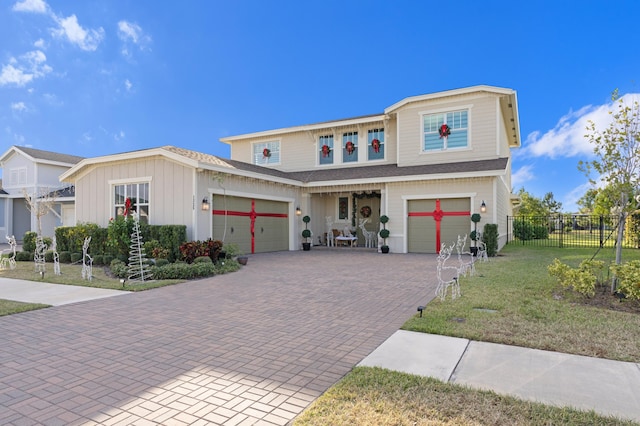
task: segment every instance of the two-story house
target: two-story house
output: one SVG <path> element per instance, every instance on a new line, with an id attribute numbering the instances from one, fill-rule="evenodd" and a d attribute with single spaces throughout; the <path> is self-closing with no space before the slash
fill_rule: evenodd
<path id="1" fill-rule="evenodd" d="M 378 114 L 228 137 L 220 139 L 231 146 L 231 160 L 169 146 L 83 160 L 60 177 L 62 181 L 76 185 L 76 219 L 107 226 L 108 220 L 126 211 L 126 203 L 134 205 L 142 219 L 154 224 L 186 224 L 189 238 L 202 240 L 210 237 L 239 244 L 247 253 L 299 249 L 303 215 L 309 215 L 315 244 L 324 243 L 326 231 L 349 229 L 358 236 L 358 245 L 364 245 L 363 232 L 378 232 L 380 215 L 387 215 L 390 219 L 386 226 L 391 232 L 387 242 L 393 252 L 436 253 L 442 243 L 449 243 L 473 230 L 470 214 L 481 213 L 480 228 L 486 223 L 498 224 L 500 247 L 506 242 L 507 216 L 512 213 L 511 168 L 511 149 L 521 146 L 515 90 L 487 86 L 477 86 L 402 99 Z"/>
<path id="2" fill-rule="evenodd" d="M 56 226 L 75 224 L 74 211 L 74 192 L 72 187 L 60 185 L 59 176 L 80 161 L 82 157 L 58 153 L 20 146 L 11 146 L 0 158 L 0 165 L 3 174 L 2 187 L 0 194 L 0 238 L 2 242 L 6 242 L 6 235 L 14 235 L 17 240 L 21 240 L 26 231 L 38 231 L 37 214 L 31 210 L 25 199 L 25 194 L 33 200 L 35 210 L 39 209 L 38 200 L 43 197 L 49 201 L 40 219 L 43 235 L 51 237 Z"/>

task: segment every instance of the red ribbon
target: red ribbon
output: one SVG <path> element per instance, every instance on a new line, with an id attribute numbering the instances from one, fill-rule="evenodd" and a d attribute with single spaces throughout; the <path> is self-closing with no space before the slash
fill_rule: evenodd
<path id="1" fill-rule="evenodd" d="M 380 147 L 380 141 L 377 139 L 373 139 L 372 142 L 372 147 L 375 153 L 379 153 Z"/>
<path id="2" fill-rule="evenodd" d="M 214 210 L 212 212 L 213 215 L 221 215 L 240 216 L 249 217 L 250 221 L 251 243 L 251 254 L 255 253 L 255 222 L 257 217 L 269 217 L 286 218 L 289 216 L 286 214 L 270 213 L 259 213 L 255 211 L 255 199 L 251 199 L 251 211 L 247 212 L 236 211 Z"/>
<path id="3" fill-rule="evenodd" d="M 413 217 L 422 217 L 429 216 L 433 217 L 436 223 L 436 252 L 439 253 L 441 245 L 441 221 L 444 216 L 468 216 L 471 214 L 470 211 L 444 212 L 441 208 L 440 203 L 440 199 L 436 199 L 436 207 L 434 211 L 430 212 L 410 212 L 408 216 Z"/>

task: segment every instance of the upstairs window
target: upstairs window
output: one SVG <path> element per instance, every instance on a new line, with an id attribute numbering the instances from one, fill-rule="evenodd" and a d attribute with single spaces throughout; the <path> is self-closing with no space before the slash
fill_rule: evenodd
<path id="1" fill-rule="evenodd" d="M 423 151 L 436 151 L 468 147 L 468 110 L 463 110 L 444 113 L 423 115 Z M 448 131 L 448 135 L 444 134 Z"/>
<path id="2" fill-rule="evenodd" d="M 280 141 L 267 141 L 269 142 L 256 143 L 252 145 L 253 164 L 259 165 L 272 164 L 280 164 Z"/>
<path id="3" fill-rule="evenodd" d="M 368 160 L 379 160 L 384 159 L 384 150 L 385 146 L 384 139 L 384 128 L 377 129 L 368 130 Z"/>
<path id="4" fill-rule="evenodd" d="M 342 148 L 343 154 L 342 158 L 344 163 L 354 162 L 358 161 L 358 132 L 347 132 L 342 135 Z"/>
<path id="5" fill-rule="evenodd" d="M 139 215 L 139 219 L 141 223 L 149 223 L 149 182 L 144 183 L 135 183 L 118 185 L 114 185 L 114 218 L 121 217 L 130 216 L 136 211 Z"/>
<path id="6" fill-rule="evenodd" d="M 334 145 L 334 140 L 333 135 L 328 135 L 324 136 L 319 136 L 319 164 L 333 164 L 334 152 L 333 153 Z"/>
<path id="7" fill-rule="evenodd" d="M 22 186 L 27 184 L 27 168 L 16 168 L 10 170 L 10 185 L 15 186 L 22 185 Z"/>

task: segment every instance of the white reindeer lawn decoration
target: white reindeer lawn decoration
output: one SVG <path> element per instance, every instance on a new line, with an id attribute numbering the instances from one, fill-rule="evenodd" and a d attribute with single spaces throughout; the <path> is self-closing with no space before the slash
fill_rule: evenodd
<path id="1" fill-rule="evenodd" d="M 369 231 L 365 228 L 365 224 L 369 221 L 368 217 L 367 219 L 359 219 L 359 226 L 365 239 L 365 248 L 376 248 L 376 237 L 377 231 Z"/>

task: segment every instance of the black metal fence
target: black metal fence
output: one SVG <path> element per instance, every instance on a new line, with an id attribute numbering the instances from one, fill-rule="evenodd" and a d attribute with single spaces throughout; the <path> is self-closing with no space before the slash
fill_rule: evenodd
<path id="1" fill-rule="evenodd" d="M 616 243 L 619 218 L 617 215 L 594 215 L 562 214 L 561 215 L 539 216 L 507 216 L 508 230 L 507 244 L 517 244 L 553 247 L 614 247 Z M 640 215 L 632 215 L 627 218 L 623 243 L 624 248 L 640 248 Z"/>

